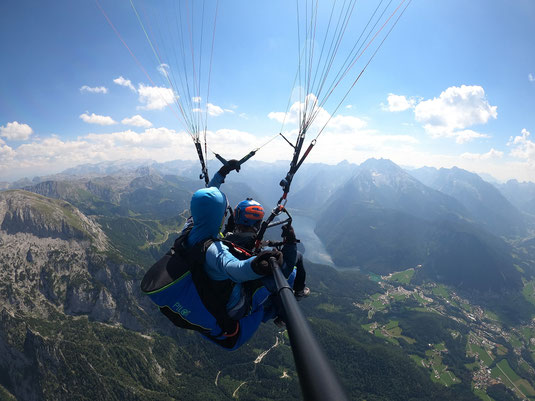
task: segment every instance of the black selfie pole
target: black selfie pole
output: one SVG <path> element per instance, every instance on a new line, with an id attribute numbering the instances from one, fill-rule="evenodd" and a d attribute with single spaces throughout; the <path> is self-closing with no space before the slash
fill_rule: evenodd
<path id="1" fill-rule="evenodd" d="M 313 334 L 295 298 L 293 290 L 285 279 L 275 258 L 271 257 L 269 261 L 286 316 L 286 323 L 296 367 L 298 374 L 304 400 L 309 401 L 347 401 L 348 399 L 324 354 Z"/>

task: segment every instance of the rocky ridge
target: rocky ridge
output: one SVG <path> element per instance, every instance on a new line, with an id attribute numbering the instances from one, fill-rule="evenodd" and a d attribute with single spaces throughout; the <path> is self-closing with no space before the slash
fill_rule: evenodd
<path id="1" fill-rule="evenodd" d="M 0 355 L 0 386 L 15 389 L 15 395 L 26 400 L 42 399 L 38 383 L 41 378 L 56 374 L 50 370 L 65 371 L 65 357 L 58 350 L 65 346 L 40 331 L 36 331 L 32 321 L 36 321 L 45 326 L 66 320 L 81 319 L 142 331 L 154 320 L 145 312 L 150 308 L 149 301 L 142 297 L 136 283 L 143 273 L 140 267 L 127 264 L 113 257 L 113 250 L 108 239 L 97 223 L 67 202 L 49 198 L 22 190 L 0 192 Z M 21 377 L 20 372 L 26 370 L 31 371 L 39 377 Z"/>
<path id="2" fill-rule="evenodd" d="M 68 202 L 52 199 L 22 190 L 0 192 L 0 229 L 9 235 L 20 233 L 27 233 L 40 238 L 57 238 L 67 240 L 72 239 L 90 241 L 91 245 L 102 251 L 106 250 L 108 246 L 108 241 L 104 233 L 97 224 L 82 213 Z"/>

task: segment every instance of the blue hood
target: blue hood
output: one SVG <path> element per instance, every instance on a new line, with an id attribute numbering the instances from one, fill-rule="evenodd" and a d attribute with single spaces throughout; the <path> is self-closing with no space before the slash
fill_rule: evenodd
<path id="1" fill-rule="evenodd" d="M 211 187 L 198 190 L 193 195 L 191 201 L 190 208 L 194 224 L 193 228 L 188 237 L 187 243 L 190 247 L 202 240 L 209 238 L 216 238 L 218 236 L 227 204 L 226 196 L 216 187 Z"/>

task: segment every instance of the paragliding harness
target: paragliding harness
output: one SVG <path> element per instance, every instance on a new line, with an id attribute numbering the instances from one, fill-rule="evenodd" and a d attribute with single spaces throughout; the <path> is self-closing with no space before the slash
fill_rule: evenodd
<path id="1" fill-rule="evenodd" d="M 186 250 L 185 243 L 191 228 L 184 232 L 176 239 L 173 247 L 147 271 L 141 283 L 141 289 L 159 308 L 162 313 L 174 324 L 179 327 L 196 331 L 225 348 L 233 348 L 239 337 L 239 322 L 230 318 L 225 308 L 235 283 L 228 279 L 220 281 L 210 280 L 203 267 L 207 249 L 216 239 L 207 239 Z M 217 334 L 217 326 L 221 330 Z"/>

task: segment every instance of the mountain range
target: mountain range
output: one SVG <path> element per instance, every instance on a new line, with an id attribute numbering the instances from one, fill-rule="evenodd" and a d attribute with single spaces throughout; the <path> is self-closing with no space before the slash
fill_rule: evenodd
<path id="1" fill-rule="evenodd" d="M 458 200 L 466 208 L 473 220 L 481 224 L 486 229 L 500 236 L 524 236 L 528 233 L 525 218 L 518 208 L 511 203 L 496 187 L 482 179 L 476 174 L 455 167 L 451 169 L 444 169 L 424 168 L 413 170 L 409 173 L 426 185 Z"/>
<path id="2" fill-rule="evenodd" d="M 361 164 L 358 173 L 343 186 L 328 202 L 318 221 L 316 231 L 323 240 L 338 266 L 358 266 L 362 269 L 382 274 L 423 264 L 422 275 L 466 290 L 495 291 L 521 287 L 520 273 L 515 269 L 511 255 L 511 248 L 503 239 L 484 229 L 484 223 L 491 225 L 495 215 L 490 211 L 479 214 L 477 220 L 470 211 L 472 203 L 458 195 L 454 197 L 427 186 L 390 161 L 373 159 Z"/>
<path id="3" fill-rule="evenodd" d="M 238 390 L 242 399 L 300 400 L 297 378 L 286 336 L 273 325 L 264 325 L 251 342 L 232 354 L 221 350 L 193 334 L 176 329 L 166 321 L 139 291 L 139 282 L 146 267 L 126 262 L 115 250 L 117 244 L 99 226 L 95 217 L 86 216 L 70 203 L 21 190 L 0 192 L 0 306 L 0 395 L 2 399 L 37 400 L 107 399 L 114 400 L 233 399 Z M 453 391 L 431 382 L 426 373 L 400 351 L 378 339 L 370 338 L 358 323 L 333 326 L 329 321 L 332 312 L 322 306 L 331 303 L 339 310 L 333 321 L 346 314 L 356 315 L 352 302 L 362 302 L 381 287 L 356 272 L 338 273 L 330 268 L 308 264 L 309 284 L 320 290 L 305 310 L 328 355 L 336 360 L 335 368 L 354 397 L 383 400 L 472 399 L 469 389 Z M 406 366 L 398 375 L 385 375 L 384 371 Z M 341 347 L 346 350 L 347 359 L 338 358 Z M 352 377 L 356 371 L 362 372 L 362 380 Z"/>
<path id="4" fill-rule="evenodd" d="M 497 187 L 511 203 L 515 205 L 520 210 L 535 216 L 535 182 L 519 182 L 516 180 L 510 180 L 503 184 L 498 184 Z"/>
<path id="5" fill-rule="evenodd" d="M 345 163 L 333 166 L 305 163 L 292 184 L 288 205 L 292 214 L 303 214 L 316 221 L 316 232 L 340 271 L 307 262 L 307 282 L 313 295 L 300 304 L 352 399 L 387 400 L 475 400 L 471 365 L 475 360 L 466 354 L 475 333 L 480 333 L 484 324 L 495 330 L 511 350 L 493 351 L 497 359 L 486 367 L 491 370 L 506 357 L 509 365 L 535 387 L 535 344 L 530 350 L 530 316 L 535 316 L 535 248 L 532 215 L 474 174 L 459 169 L 406 171 L 388 160 L 371 159 L 360 165 Z M 40 400 L 99 399 L 236 399 L 300 400 L 299 386 L 287 339 L 274 325 L 263 325 L 251 342 L 232 355 L 169 324 L 139 291 L 139 282 L 147 267 L 168 250 L 187 216 L 190 196 L 201 185 L 197 166 L 189 161 L 163 164 L 84 166 L 58 176 L 22 181 L 24 189 L 0 191 L 0 355 L 0 399 Z M 277 181 L 286 174 L 287 164 L 250 163 L 238 173 L 231 173 L 222 188 L 232 204 L 250 195 L 267 206 L 275 203 L 282 193 Z M 457 381 L 452 387 L 433 381 L 434 369 L 419 360 L 428 358 L 430 344 L 445 344 L 446 351 L 438 351 Z M 488 383 L 487 394 L 514 400 L 515 386 Z M 480 320 L 471 332 L 471 317 L 483 311 L 506 324 Z M 396 277 L 402 270 L 411 277 L 401 290 Z M 529 199 L 531 186 L 517 185 L 516 189 Z M 521 332 L 526 334 L 525 346 L 519 347 Z M 453 295 L 444 299 L 444 287 Z M 181 175 L 171 174 L 180 167 Z"/>
<path id="6" fill-rule="evenodd" d="M 533 216 L 515 207 L 498 189 L 475 174 L 457 168 L 449 169 L 424 168 L 407 172 L 388 160 L 371 159 L 358 166 L 346 162 L 333 166 L 317 164 L 304 165 L 292 184 L 288 206 L 293 212 L 307 214 L 317 221 L 316 232 L 337 265 L 343 267 L 358 267 L 366 271 L 388 273 L 400 268 L 423 265 L 423 276 L 471 290 L 492 291 L 521 287 L 520 274 L 514 266 L 509 242 L 526 237 L 535 226 Z M 170 235 L 184 220 L 191 194 L 199 185 L 199 180 L 168 174 L 175 169 L 190 177 L 195 175 L 197 166 L 191 162 L 178 161 L 139 167 L 128 171 L 126 162 L 113 166 L 83 166 L 72 171 L 78 178 L 71 180 L 49 180 L 24 188 L 42 195 L 69 201 L 84 213 L 94 216 L 128 261 L 148 263 L 170 243 Z M 229 177 L 223 187 L 232 205 L 247 197 L 253 197 L 265 205 L 274 204 L 281 194 L 277 181 L 284 173 L 286 165 L 281 162 L 276 164 L 251 163 Z M 111 175 L 94 175 L 102 171 L 116 171 Z M 88 178 L 80 178 L 80 174 L 89 174 Z M 212 172 L 218 166 L 211 163 Z M 266 185 L 253 185 L 259 181 Z"/>

